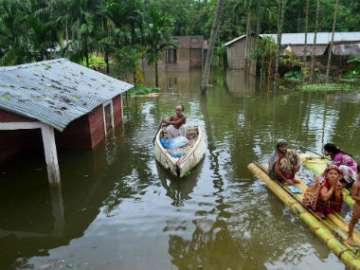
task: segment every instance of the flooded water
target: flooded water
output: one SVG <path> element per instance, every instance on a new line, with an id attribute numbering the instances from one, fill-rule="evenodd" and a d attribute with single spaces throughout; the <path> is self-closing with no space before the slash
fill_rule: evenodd
<path id="1" fill-rule="evenodd" d="M 335 142 L 360 159 L 359 123 L 360 119 L 359 94 L 329 94 L 299 93 L 290 89 L 274 96 L 269 93 L 252 78 L 247 78 L 240 72 L 219 73 L 214 76 L 212 88 L 203 96 L 199 91 L 200 71 L 185 73 L 167 73 L 161 78 L 162 90 L 159 98 L 134 98 L 128 100 L 128 108 L 124 114 L 127 122 L 92 152 L 61 152 L 59 156 L 62 176 L 62 190 L 49 190 L 46 178 L 46 169 L 40 153 L 36 158 L 25 153 L 0 168 L 0 269 L 105 269 L 109 270 L 182 269 L 232 270 L 239 269 L 344 269 L 343 265 L 309 229 L 296 217 L 260 182 L 253 178 L 247 169 L 247 164 L 254 160 L 263 161 L 271 154 L 276 138 L 287 138 L 292 147 L 304 146 L 320 152 L 324 142 Z M 175 104 L 184 103 L 189 123 L 196 123 L 205 130 L 208 145 L 205 158 L 189 176 L 182 180 L 174 179 L 154 161 L 152 140 L 160 119 L 173 113 Z"/>

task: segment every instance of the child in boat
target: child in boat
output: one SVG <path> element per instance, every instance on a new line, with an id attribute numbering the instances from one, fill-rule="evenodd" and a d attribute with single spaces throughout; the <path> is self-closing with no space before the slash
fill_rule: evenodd
<path id="1" fill-rule="evenodd" d="M 341 171 L 343 175 L 343 179 L 341 181 L 345 187 L 350 188 L 353 183 L 357 178 L 357 162 L 347 153 L 343 151 L 334 144 L 330 143 L 328 143 L 324 145 L 324 151 L 325 155 L 329 155 L 331 160 L 331 164 L 338 166 Z"/>
<path id="2" fill-rule="evenodd" d="M 282 138 L 277 141 L 276 147 L 274 152 L 269 160 L 268 169 L 269 167 L 269 175 L 274 178 L 278 180 L 292 185 L 298 182 L 295 178 L 295 175 L 298 171 L 300 167 L 300 160 L 298 154 L 294 150 L 288 149 L 288 142 Z"/>
<path id="3" fill-rule="evenodd" d="M 318 216 L 322 217 L 322 218 L 331 213 L 337 212 L 338 213 L 341 211 L 343 202 L 342 187 L 340 180 L 342 177 L 342 173 L 338 167 L 334 165 L 329 165 L 325 170 L 322 176 L 316 178 L 315 186 L 313 187 L 314 193 L 314 203 L 311 208 L 315 211 Z"/>
<path id="4" fill-rule="evenodd" d="M 165 119 L 161 121 L 161 126 L 166 128 L 165 129 L 166 137 L 170 138 L 174 138 L 180 136 L 184 136 L 185 134 L 185 128 L 184 126 L 186 122 L 186 118 L 184 114 L 184 106 L 182 105 L 177 105 L 176 107 L 176 111 L 175 115 L 170 117 L 169 119 Z"/>
<path id="5" fill-rule="evenodd" d="M 353 244 L 353 231 L 356 224 L 360 218 L 360 182 L 359 175 L 358 175 L 357 179 L 352 186 L 351 195 L 355 202 L 355 204 L 352 212 L 352 216 L 351 220 L 349 224 L 348 236 L 347 243 L 351 245 Z M 358 173 L 359 173 L 359 166 L 357 169 Z"/>

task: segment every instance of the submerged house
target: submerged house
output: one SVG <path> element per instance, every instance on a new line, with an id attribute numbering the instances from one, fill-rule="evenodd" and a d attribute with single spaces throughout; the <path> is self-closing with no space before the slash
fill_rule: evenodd
<path id="1" fill-rule="evenodd" d="M 57 148 L 70 148 L 93 149 L 104 139 L 108 131 L 122 123 L 122 94 L 134 86 L 64 59 L 59 59 L 34 63 L 0 68 L 0 162 L 24 149 L 39 148 L 43 146 L 50 184 L 60 182 L 60 176 L 57 153 Z"/>
<path id="2" fill-rule="evenodd" d="M 341 58 L 351 55 L 356 55 L 360 56 L 360 32 L 335 32 L 334 39 L 334 45 L 332 48 L 332 54 Z M 225 43 L 227 55 L 228 68 L 233 69 L 245 69 L 246 52 L 245 51 L 247 35 L 243 35 Z M 330 46 L 332 33 L 330 32 L 319 32 L 317 35 L 315 49 L 314 46 L 314 33 L 307 33 L 307 46 L 306 55 L 311 56 L 313 49 L 318 61 L 326 60 L 327 53 Z M 303 57 L 305 53 L 305 33 L 282 33 L 281 46 L 284 54 L 291 53 L 298 57 Z M 252 35 L 250 38 L 248 47 L 250 53 L 256 49 L 256 36 Z M 277 34 L 259 34 L 257 38 L 270 38 L 276 45 L 277 41 Z"/>
<path id="3" fill-rule="evenodd" d="M 207 49 L 207 41 L 201 36 L 174 36 L 172 37 L 175 47 L 166 49 L 158 62 L 158 66 L 160 70 L 173 71 L 187 71 L 193 68 L 201 68 L 204 61 Z"/>

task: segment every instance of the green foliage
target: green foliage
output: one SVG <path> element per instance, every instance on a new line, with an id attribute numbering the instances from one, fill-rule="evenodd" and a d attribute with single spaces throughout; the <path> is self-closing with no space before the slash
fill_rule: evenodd
<path id="1" fill-rule="evenodd" d="M 160 57 L 163 50 L 168 47 L 174 47 L 177 45 L 171 40 L 172 26 L 173 22 L 172 18 L 163 13 L 156 5 L 151 5 L 149 9 L 148 16 L 148 21 L 145 27 L 144 46 L 145 44 L 145 55 L 147 59 L 150 64 L 154 64 Z"/>
<path id="2" fill-rule="evenodd" d="M 304 84 L 298 87 L 299 91 L 314 92 L 324 92 L 343 91 L 348 91 L 359 90 L 359 88 L 357 85 L 346 83 L 314 83 L 310 84 Z"/>
<path id="3" fill-rule="evenodd" d="M 156 87 L 147 87 L 143 85 L 139 84 L 140 85 L 137 85 L 129 91 L 130 96 L 143 96 L 147 95 L 151 93 L 158 93 L 160 92 L 160 88 Z"/>
<path id="4" fill-rule="evenodd" d="M 150 6 L 144 7 L 144 0 L 121 1 L 117 0 L 0 0 L 0 65 L 17 64 L 63 56 L 69 56 L 72 60 L 91 65 L 94 53 L 103 56 L 106 63 L 111 58 L 114 67 L 121 72 L 135 72 L 140 59 L 145 56 L 149 62 L 153 63 L 158 60 L 164 48 L 176 45 L 171 42 L 171 35 L 202 35 L 208 39 L 216 7 L 216 0 L 201 1 L 191 0 L 164 0 L 148 1 Z M 225 50 L 222 44 L 246 32 L 247 17 L 250 18 L 250 33 L 274 33 L 277 29 L 277 20 L 278 16 L 277 1 L 261 0 L 227 0 L 224 4 L 224 17 L 220 32 L 218 47 L 215 51 L 218 60 L 224 56 Z M 360 13 L 360 2 L 344 0 L 339 3 L 337 31 L 356 31 L 360 23 L 360 17 L 355 15 Z M 294 0 L 287 3 L 283 32 L 304 32 L 304 1 Z M 273 63 L 275 44 L 265 40 L 249 57 L 260 60 L 270 67 Z M 321 10 L 319 26 L 319 31 L 330 31 L 335 0 L 321 0 Z M 315 1 L 310 1 L 309 31 L 314 31 Z M 344 79 L 358 77 L 360 70 L 351 63 L 354 68 L 345 74 Z M 218 65 L 222 61 L 215 61 Z"/>
<path id="5" fill-rule="evenodd" d="M 284 79 L 290 81 L 301 81 L 302 77 L 302 75 L 300 71 L 296 70 L 291 70 L 287 72 L 284 75 Z"/>
<path id="6" fill-rule="evenodd" d="M 353 55 L 347 60 L 347 64 L 351 66 L 350 67 L 345 73 L 342 79 L 344 80 L 353 81 L 360 79 L 360 57 L 358 56 Z"/>

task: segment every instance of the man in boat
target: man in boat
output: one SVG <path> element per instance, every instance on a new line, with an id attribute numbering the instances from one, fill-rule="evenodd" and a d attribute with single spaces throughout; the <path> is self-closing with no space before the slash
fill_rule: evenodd
<path id="1" fill-rule="evenodd" d="M 343 175 L 343 177 L 341 181 L 344 187 L 349 188 L 351 188 L 352 185 L 357 178 L 357 163 L 351 156 L 351 155 L 345 152 L 339 148 L 334 144 L 330 143 L 328 143 L 324 145 L 324 154 L 330 156 L 332 166 L 333 165 L 334 165 L 338 166 Z"/>
<path id="2" fill-rule="evenodd" d="M 166 119 L 162 120 L 161 125 L 161 126 L 166 128 L 165 129 L 166 137 L 171 138 L 177 137 L 180 136 L 185 136 L 185 128 L 184 126 L 186 122 L 186 118 L 184 114 L 184 106 L 182 105 L 177 105 L 176 108 L 176 113 L 168 119 Z"/>
<path id="3" fill-rule="evenodd" d="M 268 165 L 269 171 L 269 175 L 274 178 L 278 180 L 292 185 L 298 182 L 295 178 L 295 174 L 299 171 L 300 167 L 300 159 L 298 155 L 294 150 L 288 149 L 288 142 L 283 139 L 278 139 L 275 150 L 270 159 Z"/>
<path id="4" fill-rule="evenodd" d="M 349 224 L 348 236 L 347 243 L 351 245 L 353 244 L 353 231 L 356 224 L 360 218 L 360 179 L 358 175 L 357 178 L 357 179 L 352 186 L 351 195 L 355 202 L 354 208 L 353 208 L 352 212 L 352 216 L 351 220 Z M 359 174 L 359 166 L 357 169 L 357 170 Z"/>

